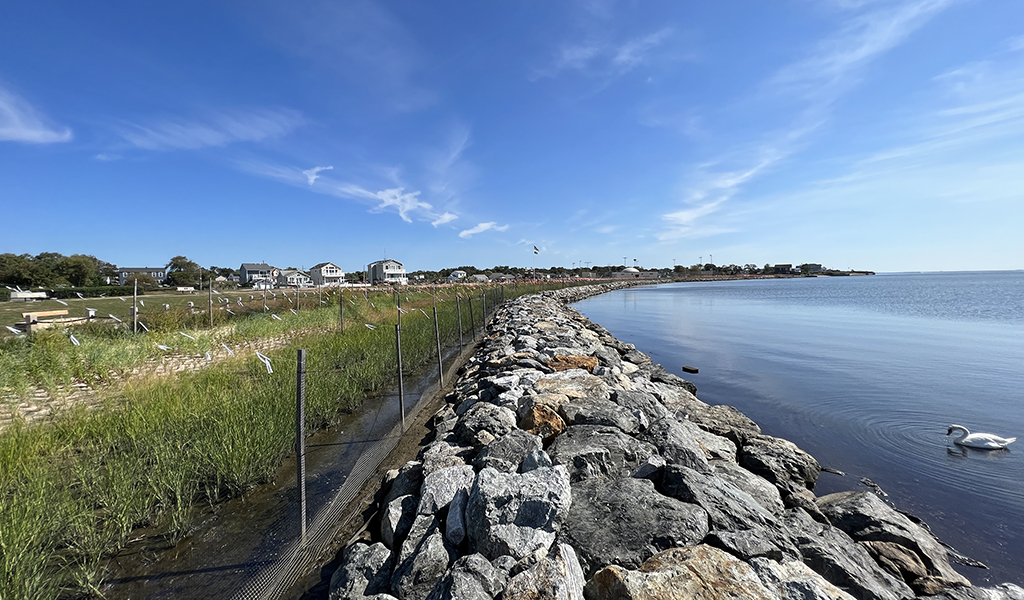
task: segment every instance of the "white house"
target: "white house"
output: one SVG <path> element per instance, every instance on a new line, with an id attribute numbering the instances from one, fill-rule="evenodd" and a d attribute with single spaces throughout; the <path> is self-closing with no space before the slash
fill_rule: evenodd
<path id="1" fill-rule="evenodd" d="M 408 284 L 408 277 L 403 265 L 398 261 L 391 259 L 385 259 L 367 265 L 366 274 L 366 281 L 372 284 L 379 283 L 383 283 L 399 285 L 404 285 Z"/>
<path id="2" fill-rule="evenodd" d="M 280 286 L 304 288 L 313 286 L 313 281 L 305 272 L 295 269 L 282 269 L 276 279 L 278 285 Z"/>
<path id="3" fill-rule="evenodd" d="M 467 275 L 465 271 L 459 270 L 453 270 L 447 278 L 447 282 L 454 282 L 459 281 L 465 279 Z"/>
<path id="4" fill-rule="evenodd" d="M 339 285 L 344 282 L 345 273 L 342 269 L 333 263 L 329 262 L 324 262 L 316 265 L 311 268 L 309 274 L 313 284 L 319 287 Z"/>

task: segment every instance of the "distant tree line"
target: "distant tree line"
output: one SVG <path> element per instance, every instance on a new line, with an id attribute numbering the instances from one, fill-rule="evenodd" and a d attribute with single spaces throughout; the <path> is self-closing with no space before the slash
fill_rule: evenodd
<path id="1" fill-rule="evenodd" d="M 36 255 L 24 254 L 18 255 L 11 253 L 0 254 L 0 284 L 25 288 L 34 287 L 52 288 L 57 287 L 82 287 L 106 285 L 109 278 L 116 279 L 117 275 L 116 266 L 91 255 L 75 254 L 68 257 L 59 253 L 46 252 Z"/>

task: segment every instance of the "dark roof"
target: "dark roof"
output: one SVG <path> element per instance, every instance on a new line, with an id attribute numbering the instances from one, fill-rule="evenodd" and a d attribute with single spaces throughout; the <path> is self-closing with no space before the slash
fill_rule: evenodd
<path id="1" fill-rule="evenodd" d="M 374 265 L 381 264 L 389 262 L 393 262 L 399 265 L 399 266 L 403 266 L 404 265 L 400 262 L 394 259 L 385 259 L 377 261 L 376 261 L 367 266 L 372 266 Z"/>
<path id="2" fill-rule="evenodd" d="M 265 263 L 241 263 L 241 269 L 248 271 L 273 270 L 273 267 Z"/>
<path id="3" fill-rule="evenodd" d="M 167 267 L 142 267 L 136 268 L 122 267 L 118 267 L 118 272 L 142 272 L 165 271 Z"/>

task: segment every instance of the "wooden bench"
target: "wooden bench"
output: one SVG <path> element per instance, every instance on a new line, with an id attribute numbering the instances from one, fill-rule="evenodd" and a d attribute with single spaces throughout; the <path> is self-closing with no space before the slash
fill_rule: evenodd
<path id="1" fill-rule="evenodd" d="M 59 310 L 43 311 L 22 313 L 23 319 L 24 317 L 27 323 L 35 322 L 40 317 L 45 317 L 64 316 L 68 315 L 68 311 L 64 308 Z"/>

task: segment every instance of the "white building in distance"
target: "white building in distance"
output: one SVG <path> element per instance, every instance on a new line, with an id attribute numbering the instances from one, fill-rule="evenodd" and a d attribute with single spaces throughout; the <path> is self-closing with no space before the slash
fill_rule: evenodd
<path id="1" fill-rule="evenodd" d="M 314 285 L 319 287 L 328 286 L 336 286 L 344 283 L 345 274 L 343 270 L 332 262 L 323 262 L 312 267 L 308 273 Z"/>
<path id="2" fill-rule="evenodd" d="M 384 259 L 386 260 L 377 261 L 367 265 L 366 274 L 366 281 L 371 284 L 382 283 L 397 285 L 408 285 L 408 277 L 406 272 L 402 263 L 393 259 Z"/>

